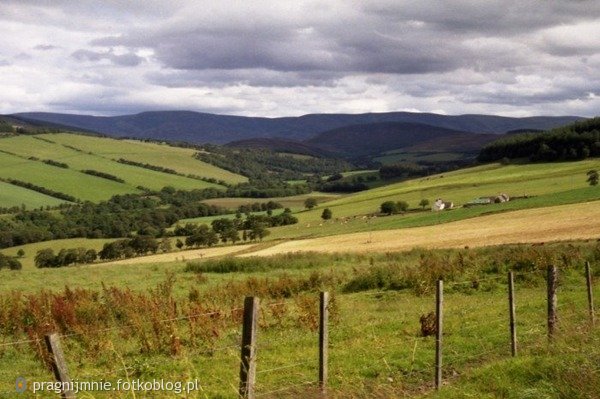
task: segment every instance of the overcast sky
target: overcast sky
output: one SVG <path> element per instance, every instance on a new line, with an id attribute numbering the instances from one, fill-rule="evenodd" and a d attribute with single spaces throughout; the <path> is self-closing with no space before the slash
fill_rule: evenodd
<path id="1" fill-rule="evenodd" d="M 111 115 L 177 109 L 255 116 L 299 115 L 308 113 L 412 111 L 454 114 L 483 113 L 513 116 L 543 115 L 571 115 L 592 116 L 600 114 L 600 0 L 501 0 L 497 1 L 385 0 L 372 1 L 330 0 L 211 1 L 159 0 L 130 1 L 42 0 L 0 0 L 0 113 L 43 111 Z"/>

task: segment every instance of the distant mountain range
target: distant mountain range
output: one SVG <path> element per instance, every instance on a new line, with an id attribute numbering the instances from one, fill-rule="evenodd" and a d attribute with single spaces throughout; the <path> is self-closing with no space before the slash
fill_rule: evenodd
<path id="1" fill-rule="evenodd" d="M 119 137 L 149 138 L 167 140 L 222 144 L 237 140 L 261 137 L 276 137 L 300 141 L 308 139 L 322 132 L 348 126 L 387 122 L 398 122 L 423 124 L 472 133 L 502 134 L 508 131 L 520 129 L 539 129 L 544 130 L 570 123 L 581 118 L 575 116 L 514 118 L 488 115 L 458 115 L 454 116 L 426 113 L 394 112 L 386 113 L 350 114 L 311 114 L 298 117 L 265 118 L 210 114 L 187 111 L 158 111 L 111 117 L 50 113 L 18 113 L 10 116 L 29 122 L 39 122 L 48 123 L 63 127 L 69 127 Z"/>
<path id="2" fill-rule="evenodd" d="M 399 112 L 356 114 L 312 114 L 296 117 L 265 118 L 210 114 L 187 111 L 159 111 L 112 117 L 50 113 L 19 113 L 8 116 L 13 120 L 19 120 L 30 125 L 43 125 L 56 128 L 87 131 L 117 137 L 220 144 L 230 143 L 234 146 L 260 147 L 319 156 L 335 155 L 349 157 L 374 155 L 392 149 L 416 146 L 430 148 L 440 145 L 465 147 L 465 151 L 476 151 L 499 135 L 510 131 L 545 130 L 564 125 L 583 118 L 575 116 L 550 117 L 544 116 L 516 118 L 487 115 L 456 115 L 452 116 L 428 113 Z"/>

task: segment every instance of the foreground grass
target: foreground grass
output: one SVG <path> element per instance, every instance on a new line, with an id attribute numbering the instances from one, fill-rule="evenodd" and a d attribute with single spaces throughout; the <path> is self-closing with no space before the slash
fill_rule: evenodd
<path id="1" fill-rule="evenodd" d="M 330 396 L 337 398 L 385 398 L 406 397 L 465 398 L 469 397 L 510 398 L 536 397 L 559 398 L 597 397 L 600 392 L 597 363 L 600 358 L 598 329 L 590 330 L 586 322 L 585 292 L 582 288 L 583 281 L 569 280 L 562 285 L 559 297 L 561 328 L 553 346 L 548 345 L 545 333 L 545 290 L 543 284 L 517 283 L 517 310 L 520 354 L 518 358 L 511 359 L 508 337 L 506 297 L 502 284 L 479 291 L 453 292 L 446 295 L 444 351 L 444 388 L 438 393 L 432 392 L 434 348 L 434 338 L 419 336 L 419 316 L 435 309 L 432 295 L 416 296 L 408 292 L 370 292 L 338 295 L 330 332 Z M 73 379 L 84 380 L 104 379 L 115 382 L 118 378 L 150 380 L 157 378 L 178 381 L 199 378 L 204 389 L 188 398 L 236 398 L 239 363 L 239 327 L 220 331 L 220 338 L 214 343 L 215 351 L 207 354 L 200 348 L 184 348 L 178 355 L 140 354 L 139 346 L 115 333 L 102 334 L 98 338 L 99 350 L 92 355 L 85 350 L 77 336 L 62 339 Z M 314 387 L 317 377 L 317 334 L 310 322 L 299 317 L 303 311 L 294 300 L 287 300 L 288 315 L 279 324 L 268 306 L 263 307 L 258 342 L 257 392 L 265 397 L 316 397 Z M 25 376 L 29 381 L 52 379 L 26 347 L 3 349 L 0 367 L 1 391 L 10 393 L 17 375 Z M 131 398 L 129 393 L 93 394 L 95 398 Z M 181 397 L 165 391 L 152 394 L 137 393 L 137 397 Z M 182 336 L 187 334 L 186 322 L 176 323 L 176 332 Z M 310 306 L 316 307 L 316 294 L 311 296 Z M 47 394 L 38 397 L 55 397 Z"/>

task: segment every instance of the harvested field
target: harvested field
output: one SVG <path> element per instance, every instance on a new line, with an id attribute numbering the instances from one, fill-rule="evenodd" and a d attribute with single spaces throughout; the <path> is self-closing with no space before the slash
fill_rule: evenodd
<path id="1" fill-rule="evenodd" d="M 581 239 L 600 238 L 600 200 L 592 202 L 516 211 L 480 217 L 432 226 L 357 233 L 310 239 L 290 241 L 269 248 L 246 254 L 243 256 L 265 256 L 288 252 L 305 251 L 330 252 L 380 252 L 405 250 L 415 247 L 433 248 L 472 247 L 513 243 L 530 243 Z"/>
<path id="2" fill-rule="evenodd" d="M 248 244 L 246 245 L 242 245 L 208 248 L 203 248 L 160 254 L 132 258 L 103 263 L 100 265 L 120 265 L 135 264 L 160 263 L 182 261 L 197 259 L 201 259 L 221 256 L 234 254 L 240 252 L 245 252 L 260 244 Z"/>

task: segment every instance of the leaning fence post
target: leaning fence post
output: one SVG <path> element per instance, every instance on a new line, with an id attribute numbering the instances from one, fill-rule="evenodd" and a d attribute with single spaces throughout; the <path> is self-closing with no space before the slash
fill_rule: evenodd
<path id="1" fill-rule="evenodd" d="M 511 353 L 514 358 L 517 354 L 517 347 L 516 324 L 515 325 L 516 317 L 515 300 L 514 291 L 514 279 L 513 272 L 509 270 L 508 275 L 508 283 L 509 305 L 509 314 L 510 319 L 509 323 L 511 343 Z"/>
<path id="2" fill-rule="evenodd" d="M 328 325 L 329 311 L 328 307 L 329 303 L 329 292 L 320 292 L 320 313 L 319 336 L 319 385 L 322 395 L 325 396 L 326 394 L 328 371 Z"/>
<path id="3" fill-rule="evenodd" d="M 61 397 L 64 399 L 75 399 L 76 397 L 72 389 L 71 383 L 65 358 L 60 342 L 59 334 L 53 333 L 45 336 L 45 341 L 47 349 L 51 356 L 51 365 L 56 379 L 61 385 Z"/>
<path id="4" fill-rule="evenodd" d="M 552 339 L 554 334 L 557 322 L 557 316 L 556 312 L 557 304 L 557 268 L 553 265 L 549 265 L 547 271 L 547 297 L 548 313 L 547 318 L 548 334 L 548 338 Z"/>
<path id="5" fill-rule="evenodd" d="M 589 260 L 585 263 L 586 278 L 587 290 L 587 294 L 589 313 L 590 321 L 593 327 L 595 323 L 595 318 L 593 298 L 593 290 L 591 273 Z"/>
<path id="6" fill-rule="evenodd" d="M 244 303 L 243 327 L 242 334 L 240 376 L 239 397 L 247 399 L 255 399 L 255 394 L 254 389 L 256 373 L 256 339 L 258 322 L 259 304 L 259 298 L 253 297 L 246 297 Z"/>
<path id="7" fill-rule="evenodd" d="M 443 280 L 439 279 L 437 282 L 436 299 L 436 336 L 435 369 L 435 387 L 437 391 L 441 388 L 442 380 L 442 347 L 443 325 Z"/>

